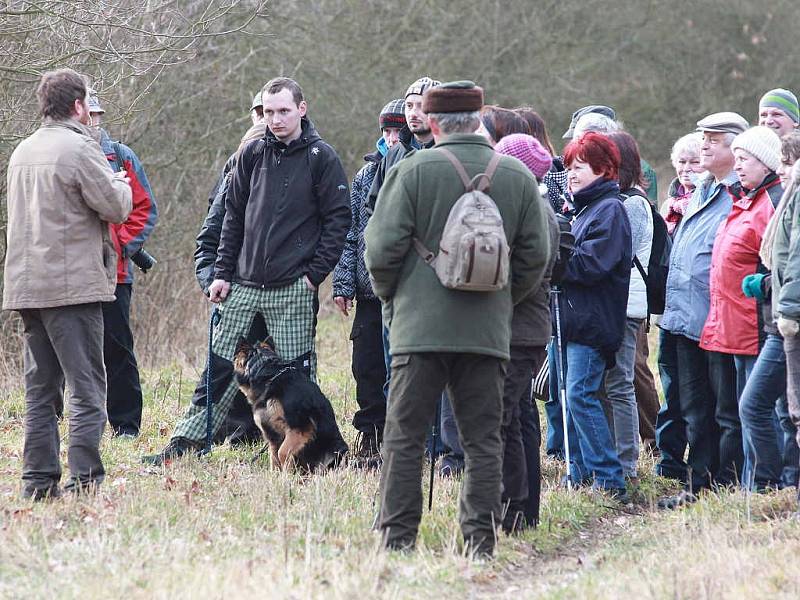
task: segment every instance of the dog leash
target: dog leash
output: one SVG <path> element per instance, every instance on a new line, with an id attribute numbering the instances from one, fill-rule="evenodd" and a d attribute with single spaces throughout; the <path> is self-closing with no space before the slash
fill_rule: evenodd
<path id="1" fill-rule="evenodd" d="M 206 423 L 206 434 L 205 447 L 202 451 L 202 454 L 210 454 L 212 450 L 213 426 L 212 379 L 212 353 L 213 331 L 221 316 L 217 306 L 214 306 L 209 320 L 208 337 L 208 349 L 206 369 L 206 410 L 207 414 Z"/>

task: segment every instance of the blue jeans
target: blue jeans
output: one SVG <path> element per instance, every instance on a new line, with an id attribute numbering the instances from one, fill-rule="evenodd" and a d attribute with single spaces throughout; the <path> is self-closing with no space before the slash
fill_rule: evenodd
<path id="1" fill-rule="evenodd" d="M 566 344 L 566 355 L 565 376 L 567 387 L 567 412 L 571 476 L 576 483 L 585 482 L 594 477 L 594 486 L 606 489 L 619 489 L 625 487 L 622 469 L 601 403 L 598 392 L 602 383 L 605 366 L 605 361 L 598 349 L 571 342 Z"/>
<path id="2" fill-rule="evenodd" d="M 748 378 L 739 402 L 739 412 L 741 420 L 745 459 L 742 484 L 748 489 L 759 490 L 780 485 L 782 472 L 782 460 L 780 452 L 780 441 L 774 425 L 776 401 L 786 390 L 786 360 L 781 337 L 771 334 L 767 338 L 763 347 Z"/>
<path id="3" fill-rule="evenodd" d="M 612 431 L 617 453 L 626 477 L 636 477 L 639 454 L 639 426 L 638 411 L 634 387 L 634 369 L 636 353 L 637 334 L 643 319 L 627 318 L 623 334 L 622 344 L 616 355 L 616 365 L 605 372 L 605 386 L 607 405 L 610 410 Z"/>
<path id="4" fill-rule="evenodd" d="M 664 330 L 660 330 L 658 365 L 661 384 L 664 396 L 664 403 L 658 413 L 656 424 L 656 443 L 660 453 L 660 459 L 656 466 L 656 474 L 687 483 L 687 465 L 684 459 L 687 446 L 686 424 L 681 409 L 679 389 L 679 376 L 676 335 Z"/>

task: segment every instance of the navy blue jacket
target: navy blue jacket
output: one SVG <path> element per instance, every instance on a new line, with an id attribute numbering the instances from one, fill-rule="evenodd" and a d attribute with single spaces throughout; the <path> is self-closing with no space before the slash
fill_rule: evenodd
<path id="1" fill-rule="evenodd" d="M 576 213 L 572 228 L 575 239 L 575 249 L 562 280 L 563 294 L 561 303 L 563 340 L 600 349 L 608 365 L 613 365 L 614 356 L 621 344 L 626 316 L 632 257 L 631 227 L 625 208 L 619 197 L 618 182 L 599 179 L 594 183 L 573 195 Z"/>

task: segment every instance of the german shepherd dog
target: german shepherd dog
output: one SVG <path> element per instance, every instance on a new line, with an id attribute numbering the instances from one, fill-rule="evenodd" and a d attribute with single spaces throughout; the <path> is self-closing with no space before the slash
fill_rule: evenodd
<path id="1" fill-rule="evenodd" d="M 285 361 L 277 355 L 272 337 L 268 337 L 265 341 L 252 345 L 244 338 L 240 339 L 234 355 L 234 372 L 237 383 L 252 407 L 254 419 L 269 447 L 273 466 L 277 465 L 282 470 L 295 468 L 308 472 L 336 467 L 340 464 L 349 449 L 339 430 L 331 404 L 316 384 L 291 361 Z"/>

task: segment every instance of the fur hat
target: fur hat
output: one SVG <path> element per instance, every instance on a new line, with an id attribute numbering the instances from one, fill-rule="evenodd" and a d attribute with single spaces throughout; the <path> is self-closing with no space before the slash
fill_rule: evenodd
<path id="1" fill-rule="evenodd" d="M 406 119 L 404 109 L 404 99 L 395 99 L 386 104 L 382 109 L 379 116 L 379 128 L 382 130 L 388 127 L 401 128 L 406 125 Z"/>
<path id="2" fill-rule="evenodd" d="M 759 110 L 765 107 L 769 107 L 776 108 L 782 111 L 795 123 L 800 123 L 800 108 L 797 97 L 790 91 L 782 88 L 778 88 L 767 92 L 760 100 L 759 105 Z"/>
<path id="3" fill-rule="evenodd" d="M 740 149 L 747 151 L 761 162 L 769 169 L 774 172 L 779 168 L 781 161 L 781 141 L 777 134 L 771 129 L 765 126 L 755 126 L 736 136 L 731 145 L 731 150 Z"/>
<path id="4" fill-rule="evenodd" d="M 501 154 L 512 156 L 521 161 L 534 175 L 540 181 L 550 169 L 552 165 L 552 157 L 549 153 L 535 137 L 525 134 L 511 134 L 502 138 L 495 147 L 495 151 Z"/>
<path id="5" fill-rule="evenodd" d="M 484 95 L 483 90 L 472 81 L 464 80 L 445 83 L 428 89 L 423 96 L 422 110 L 426 113 L 437 113 L 470 112 L 479 111 L 483 106 Z"/>

